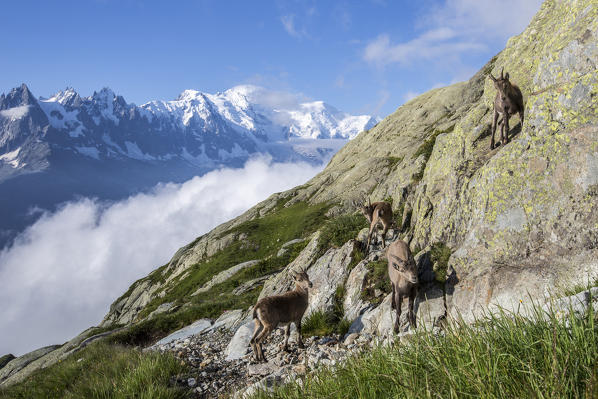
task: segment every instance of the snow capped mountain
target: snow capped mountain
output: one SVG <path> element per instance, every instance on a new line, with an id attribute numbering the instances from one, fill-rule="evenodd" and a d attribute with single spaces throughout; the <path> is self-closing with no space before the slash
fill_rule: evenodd
<path id="1" fill-rule="evenodd" d="M 27 106 L 33 106 L 42 111 L 47 121 L 39 119 L 39 125 L 53 130 L 42 141 L 49 143 L 52 149 L 68 150 L 84 156 L 102 160 L 127 158 L 146 161 L 162 161 L 176 158 L 209 168 L 239 163 L 256 153 L 267 153 L 280 161 L 302 159 L 320 163 L 339 145 L 332 146 L 324 140 L 319 152 L 294 151 L 294 145 L 308 139 L 328 139 L 349 140 L 361 131 L 372 127 L 376 122 L 370 115 L 352 116 L 321 101 L 301 102 L 299 96 L 248 85 L 238 86 L 217 94 L 204 93 L 194 90 L 184 90 L 175 101 L 152 101 L 142 105 L 129 104 L 107 87 L 87 97 L 82 97 L 70 87 L 47 98 L 35 99 L 24 84 L 19 90 L 15 89 L 11 98 L 21 95 L 23 104 L 5 101 L 0 117 L 3 121 L 18 119 L 28 112 Z M 9 145 L 4 129 L 0 135 L 0 155 L 13 151 L 15 146 Z"/>
<path id="2" fill-rule="evenodd" d="M 241 167 L 252 155 L 267 154 L 276 162 L 304 161 L 319 163 L 328 159 L 347 141 L 363 130 L 371 128 L 377 121 L 368 115 L 352 116 L 321 101 L 306 101 L 300 96 L 249 85 L 236 86 L 221 93 L 212 94 L 186 89 L 173 101 L 152 101 L 137 107 L 106 87 L 84 98 L 70 87 L 47 98 L 36 98 L 24 84 L 0 96 L 0 221 L 0 248 L 5 236 L 14 236 L 14 226 L 21 228 L 31 207 L 52 207 L 77 195 L 114 199 L 153 187 L 156 183 L 167 181 L 180 182 L 222 166 Z"/>

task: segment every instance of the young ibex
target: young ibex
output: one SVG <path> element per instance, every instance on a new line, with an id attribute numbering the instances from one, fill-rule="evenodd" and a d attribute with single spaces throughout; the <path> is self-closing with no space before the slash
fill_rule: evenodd
<path id="1" fill-rule="evenodd" d="M 417 294 L 418 280 L 418 274 L 416 264 L 414 259 L 407 244 L 401 240 L 397 240 L 389 245 L 386 252 L 388 263 L 388 272 L 392 287 L 392 294 L 391 311 L 396 309 L 396 320 L 394 326 L 395 333 L 399 333 L 400 323 L 399 323 L 403 298 L 408 296 L 409 300 L 409 308 L 408 319 L 410 324 L 414 329 L 416 326 L 416 318 L 414 312 L 414 302 Z"/>
<path id="2" fill-rule="evenodd" d="M 509 125 L 509 116 L 519 112 L 521 124 L 523 127 L 524 115 L 524 109 L 522 93 L 518 86 L 510 83 L 508 72 L 503 76 L 504 67 L 501 71 L 500 79 L 495 78 L 491 73 L 489 77 L 493 80 L 497 93 L 494 102 L 494 116 L 492 128 L 491 146 L 490 144 L 491 151 L 495 146 L 495 135 L 497 124 L 501 125 L 501 143 L 502 147 L 508 143 Z M 502 120 L 498 121 L 499 115 L 502 116 Z"/>
<path id="3" fill-rule="evenodd" d="M 284 350 L 288 351 L 288 341 L 290 334 L 290 324 L 294 322 L 298 333 L 298 346 L 304 349 L 301 333 L 301 320 L 308 306 L 308 289 L 313 286 L 306 272 L 302 271 L 293 275 L 296 285 L 294 290 L 278 295 L 263 298 L 256 303 L 253 312 L 253 317 L 255 324 L 254 332 L 250 342 L 254 353 L 258 361 L 266 361 L 265 357 L 263 353 L 262 343 L 273 330 L 280 324 L 286 324 L 284 346 Z"/>
<path id="4" fill-rule="evenodd" d="M 370 251 L 369 250 L 371 239 L 375 230 L 377 230 L 378 224 L 381 223 L 383 227 L 382 236 L 382 243 L 385 248 L 385 237 L 388 230 L 393 224 L 393 214 L 391 204 L 387 202 L 374 202 L 373 205 L 368 197 L 368 205 L 361 205 L 360 207 L 363 214 L 370 223 L 370 227 L 366 245 L 366 252 Z"/>

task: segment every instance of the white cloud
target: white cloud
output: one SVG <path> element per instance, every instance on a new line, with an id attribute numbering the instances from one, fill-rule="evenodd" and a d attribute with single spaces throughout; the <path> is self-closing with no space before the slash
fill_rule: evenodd
<path id="1" fill-rule="evenodd" d="M 136 195 L 117 203 L 107 204 L 88 199 L 67 204 L 55 213 L 45 215 L 21 235 L 12 247 L 0 253 L 0 354 L 12 352 L 17 355 L 44 345 L 64 342 L 89 326 L 97 324 L 106 313 L 111 302 L 124 293 L 131 283 L 169 260 L 176 250 L 217 225 L 236 216 L 271 194 L 303 183 L 323 168 L 303 164 L 275 164 L 263 159 L 249 161 L 243 169 L 225 169 L 211 172 L 201 177 L 196 177 L 182 184 L 159 185 L 150 193 Z"/>
<path id="2" fill-rule="evenodd" d="M 431 23 L 437 26 L 447 26 L 460 31 L 462 36 L 475 35 L 481 39 L 488 38 L 504 41 L 510 37 L 522 32 L 539 9 L 544 0 L 504 0 L 500 1 L 492 0 L 447 0 L 444 6 L 433 10 L 430 14 L 423 18 L 421 22 L 426 25 Z"/>
<path id="3" fill-rule="evenodd" d="M 426 30 L 421 34 L 413 39 L 404 42 L 392 43 L 388 34 L 381 34 L 376 38 L 368 43 L 364 49 L 362 56 L 364 60 L 379 67 L 391 64 L 397 64 L 406 65 L 414 62 L 433 60 L 439 63 L 446 62 L 446 58 L 457 59 L 463 54 L 467 53 L 486 50 L 488 41 L 495 40 L 505 41 L 508 37 L 520 33 L 527 25 L 540 6 L 543 0 L 507 0 L 498 2 L 494 0 L 447 0 L 443 7 L 437 8 L 430 7 L 431 11 L 424 15 L 419 22 L 419 26 L 425 26 Z"/>
<path id="4" fill-rule="evenodd" d="M 431 30 L 410 41 L 393 45 L 391 44 L 389 36 L 385 34 L 380 35 L 366 46 L 363 55 L 364 60 L 370 63 L 382 66 L 389 64 L 397 63 L 405 65 L 417 61 L 437 59 L 439 61 L 444 57 L 453 57 L 464 52 L 477 51 L 481 51 L 487 49 L 484 44 L 469 40 L 462 40 L 450 41 L 455 37 L 453 30 L 441 28 L 442 29 Z"/>
<path id="5" fill-rule="evenodd" d="M 280 19 L 282 23 L 284 28 L 288 34 L 296 38 L 300 38 L 308 35 L 304 28 L 298 29 L 295 22 L 295 17 L 294 13 L 289 15 L 283 15 Z"/>

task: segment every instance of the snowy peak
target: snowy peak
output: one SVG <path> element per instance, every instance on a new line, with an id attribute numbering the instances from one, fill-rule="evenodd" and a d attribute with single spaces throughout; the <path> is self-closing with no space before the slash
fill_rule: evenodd
<path id="1" fill-rule="evenodd" d="M 46 143 L 54 150 L 103 161 L 112 159 L 157 162 L 176 160 L 210 169 L 227 165 L 241 166 L 251 155 L 259 153 L 269 154 L 277 161 L 306 160 L 312 162 L 323 162 L 349 139 L 374 125 L 376 121 L 368 115 L 355 116 L 341 111 L 322 101 L 308 101 L 303 95 L 271 90 L 251 85 L 240 85 L 213 95 L 196 90 L 184 90 L 176 99 L 169 101 L 151 101 L 140 106 L 130 103 L 107 87 L 84 98 L 69 86 L 49 98 L 36 100 L 27 87 L 23 85 L 0 97 L 0 148 L 6 153 L 11 153 L 24 143 L 26 137 L 33 138 L 31 126 L 35 126 L 36 140 Z M 2 163 L 13 165 L 15 160 L 8 156 Z M 338 139 L 334 144 L 321 139 Z M 18 157 L 27 152 L 24 146 Z"/>
<path id="2" fill-rule="evenodd" d="M 6 95 L 2 94 L 0 97 L 0 110 L 6 110 L 12 108 L 26 106 L 36 105 L 37 101 L 27 86 L 23 83 L 21 86 L 13 89 Z"/>

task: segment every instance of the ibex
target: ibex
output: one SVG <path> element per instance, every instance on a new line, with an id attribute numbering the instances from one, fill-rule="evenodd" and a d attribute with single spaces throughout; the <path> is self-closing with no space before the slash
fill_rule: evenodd
<path id="1" fill-rule="evenodd" d="M 410 324 L 414 329 L 416 326 L 416 319 L 414 311 L 414 304 L 417 293 L 418 283 L 418 274 L 416 264 L 414 259 L 407 244 L 401 240 L 397 240 L 389 245 L 386 252 L 388 263 L 388 272 L 392 287 L 392 294 L 391 311 L 396 310 L 396 320 L 394 326 L 395 333 L 398 333 L 400 329 L 400 321 L 402 302 L 404 297 L 409 297 L 409 308 L 408 319 Z"/>
<path id="2" fill-rule="evenodd" d="M 298 333 L 298 346 L 304 349 L 301 333 L 301 320 L 308 306 L 308 291 L 313 285 L 305 271 L 302 271 L 293 275 L 295 283 L 295 289 L 282 294 L 263 298 L 256 303 L 253 312 L 253 318 L 255 323 L 254 332 L 250 342 L 254 353 L 258 361 L 266 361 L 265 357 L 263 353 L 262 343 L 273 330 L 280 324 L 286 324 L 284 346 L 284 350 L 288 352 L 288 341 L 290 334 L 290 324 L 294 322 Z"/>
<path id="3" fill-rule="evenodd" d="M 504 67 L 501 71 L 500 79 L 495 78 L 490 72 L 490 77 L 493 81 L 497 92 L 494 102 L 494 116 L 492 128 L 492 135 L 490 148 L 494 150 L 495 144 L 495 135 L 497 124 L 501 124 L 501 142 L 503 147 L 508 143 L 509 125 L 509 116 L 519 112 L 521 124 L 523 127 L 524 115 L 524 109 L 522 93 L 518 86 L 510 83 L 508 73 L 503 76 Z M 502 121 L 498 121 L 499 113 L 502 117 Z"/>
<path id="4" fill-rule="evenodd" d="M 381 223 L 383 227 L 382 238 L 383 247 L 385 247 L 385 237 L 388 230 L 393 223 L 393 213 L 391 204 L 387 202 L 374 202 L 373 205 L 368 197 L 368 205 L 360 205 L 361 211 L 366 218 L 370 223 L 370 227 L 367 239 L 366 248 L 366 252 L 368 252 L 372 236 L 374 231 L 377 230 L 378 224 Z"/>

